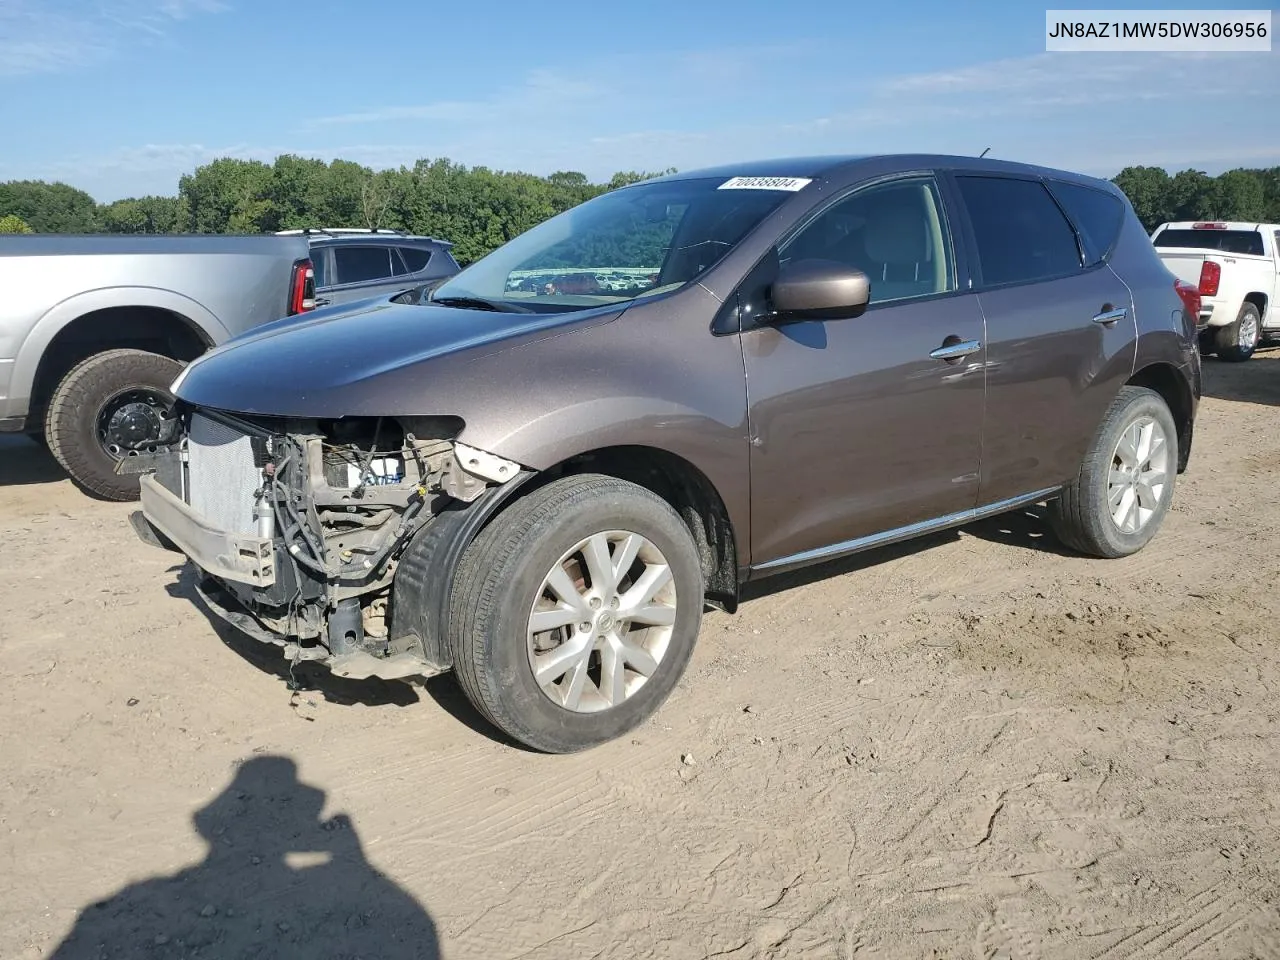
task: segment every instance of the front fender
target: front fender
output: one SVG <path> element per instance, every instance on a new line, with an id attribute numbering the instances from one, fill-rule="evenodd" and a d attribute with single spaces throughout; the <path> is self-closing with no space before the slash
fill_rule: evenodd
<path id="1" fill-rule="evenodd" d="M 207 343 L 218 344 L 230 336 L 228 329 L 210 310 L 192 298 L 168 289 L 142 286 L 121 286 L 94 289 L 76 294 L 56 304 L 43 314 L 23 341 L 16 357 L 10 390 L 12 397 L 30 398 L 41 358 L 58 333 L 78 318 L 99 310 L 124 307 L 143 307 L 164 309 L 183 317 Z"/>
<path id="2" fill-rule="evenodd" d="M 456 571 L 465 550 L 486 523 L 535 474 L 525 471 L 504 485 L 491 488 L 472 504 L 454 503 L 415 534 L 401 558 L 394 575 L 389 634 L 393 643 L 408 641 L 414 644 L 423 658 L 442 672 L 453 667 L 453 652 L 447 640 L 452 589 Z"/>
<path id="3" fill-rule="evenodd" d="M 497 422 L 486 422 L 485 418 L 469 417 L 459 440 L 541 472 L 580 455 L 612 448 L 661 451 L 687 461 L 705 476 L 723 502 L 732 525 L 744 547 L 749 526 L 749 444 L 743 409 L 739 408 L 710 411 L 708 406 L 698 409 L 658 396 L 619 396 L 593 400 L 584 400 Z"/>

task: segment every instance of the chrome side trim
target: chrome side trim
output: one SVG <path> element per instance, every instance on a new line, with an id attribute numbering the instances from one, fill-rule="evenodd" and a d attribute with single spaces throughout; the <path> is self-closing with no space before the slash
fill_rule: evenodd
<path id="1" fill-rule="evenodd" d="M 961 511 L 930 520 L 915 523 L 891 530 L 775 559 L 752 567 L 752 571 L 768 571 L 814 563 L 909 539 L 932 532 L 963 525 L 982 518 L 1006 512 L 1028 504 L 1037 502 L 1060 491 L 1061 487 L 1052 487 L 969 510 Z"/>

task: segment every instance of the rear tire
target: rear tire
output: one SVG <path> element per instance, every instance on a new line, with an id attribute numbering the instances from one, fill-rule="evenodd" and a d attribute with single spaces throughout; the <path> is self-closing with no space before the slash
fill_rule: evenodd
<path id="1" fill-rule="evenodd" d="M 140 476 L 115 474 L 115 464 L 130 451 L 122 449 L 113 454 L 100 434 L 100 421 L 113 403 L 127 395 L 151 397 L 170 410 L 174 399 L 168 389 L 184 365 L 165 356 L 133 349 L 115 349 L 92 356 L 73 367 L 63 378 L 50 399 L 45 418 L 45 438 L 51 453 L 81 489 L 98 498 L 115 501 L 138 500 Z"/>
<path id="2" fill-rule="evenodd" d="M 1076 550 L 1100 558 L 1118 558 L 1138 552 L 1154 537 L 1170 507 L 1174 491 L 1178 450 L 1177 431 L 1167 404 L 1159 394 L 1147 388 L 1128 386 L 1122 388 L 1105 416 L 1093 444 L 1074 479 L 1049 506 L 1049 521 L 1061 543 Z"/>
<path id="3" fill-rule="evenodd" d="M 699 630 L 705 593 L 699 555 L 686 525 L 669 504 L 645 488 L 605 475 L 580 475 L 558 479 L 522 498 L 497 517 L 466 550 L 453 584 L 449 634 L 457 680 L 471 703 L 500 730 L 529 747 L 554 754 L 579 751 L 619 737 L 640 725 L 660 707 L 685 671 Z"/>
<path id="4" fill-rule="evenodd" d="M 1222 360 L 1230 362 L 1244 362 L 1252 357 L 1260 341 L 1261 333 L 1261 322 L 1258 308 L 1252 303 L 1246 302 L 1242 306 L 1235 321 L 1217 329 L 1215 336 L 1215 344 L 1218 357 Z"/>

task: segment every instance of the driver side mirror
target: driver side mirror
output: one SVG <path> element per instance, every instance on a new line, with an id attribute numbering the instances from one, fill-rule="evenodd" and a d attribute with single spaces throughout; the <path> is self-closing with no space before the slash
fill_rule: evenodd
<path id="1" fill-rule="evenodd" d="M 777 320 L 830 320 L 857 317 L 865 311 L 870 299 L 870 280 L 864 272 L 846 264 L 828 260 L 808 259 L 791 261 L 780 267 L 772 286 L 771 301 Z"/>

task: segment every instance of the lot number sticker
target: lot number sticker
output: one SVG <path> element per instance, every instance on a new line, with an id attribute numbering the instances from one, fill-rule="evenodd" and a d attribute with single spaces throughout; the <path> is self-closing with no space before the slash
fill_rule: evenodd
<path id="1" fill-rule="evenodd" d="M 789 177 L 753 177 L 741 176 L 732 178 L 721 185 L 718 189 L 742 189 L 775 190 L 794 192 L 799 190 L 811 183 L 812 179 Z"/>

